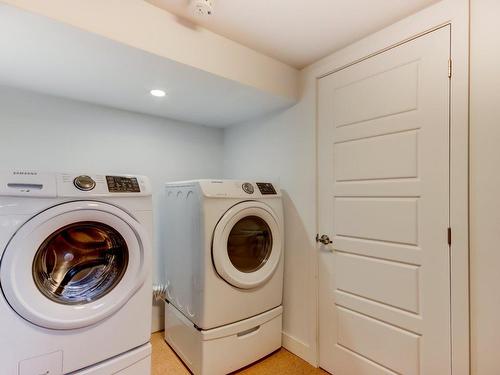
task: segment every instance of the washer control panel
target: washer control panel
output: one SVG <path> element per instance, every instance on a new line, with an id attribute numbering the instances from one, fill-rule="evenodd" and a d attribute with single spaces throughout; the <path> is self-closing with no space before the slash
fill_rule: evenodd
<path id="1" fill-rule="evenodd" d="M 114 193 L 137 193 L 141 192 L 137 178 L 133 177 L 113 176 L 106 176 L 106 182 L 108 187 L 108 191 Z"/>
<path id="2" fill-rule="evenodd" d="M 274 187 L 271 183 L 267 183 L 257 182 L 257 186 L 262 195 L 276 195 L 277 193 Z"/>
<path id="3" fill-rule="evenodd" d="M 90 176 L 86 175 L 81 175 L 74 178 L 73 183 L 76 188 L 82 191 L 89 191 L 95 188 L 96 184 L 96 182 Z"/>
<path id="4" fill-rule="evenodd" d="M 254 192 L 254 186 L 250 183 L 246 182 L 242 184 L 242 190 L 248 194 L 253 194 Z"/>

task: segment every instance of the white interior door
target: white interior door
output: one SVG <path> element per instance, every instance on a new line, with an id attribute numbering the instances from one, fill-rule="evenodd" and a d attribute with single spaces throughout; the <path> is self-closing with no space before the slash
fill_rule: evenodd
<path id="1" fill-rule="evenodd" d="M 319 80 L 319 117 L 318 140 L 319 186 L 319 230 L 334 242 L 320 247 L 320 366 L 336 375 L 381 374 L 451 374 L 450 322 L 450 275 L 448 235 L 449 215 L 449 91 L 448 63 L 450 54 L 450 30 L 447 26 L 357 63 Z"/>

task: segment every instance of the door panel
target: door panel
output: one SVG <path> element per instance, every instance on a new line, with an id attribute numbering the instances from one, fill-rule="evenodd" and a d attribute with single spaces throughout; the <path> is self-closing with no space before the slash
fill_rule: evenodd
<path id="1" fill-rule="evenodd" d="M 319 188 L 319 231 L 333 239 L 333 244 L 320 246 L 320 365 L 336 375 L 379 374 L 451 374 L 450 322 L 450 276 L 447 231 L 449 224 L 449 85 L 448 70 L 450 30 L 447 26 L 353 65 L 319 80 L 318 137 Z"/>
<path id="2" fill-rule="evenodd" d="M 419 279 L 418 267 L 397 262 L 391 262 L 375 258 L 338 252 L 336 259 L 336 286 L 338 290 L 398 308 L 416 313 L 419 311 L 419 299 L 418 297 Z M 393 282 L 398 279 L 398 284 Z M 360 274 L 365 277 L 359 277 Z"/>
<path id="3" fill-rule="evenodd" d="M 411 375 L 418 374 L 419 362 L 418 351 L 420 336 L 403 329 L 400 329 L 394 326 L 342 307 L 337 306 L 338 341 L 338 345 L 350 351 L 367 358 L 372 359 L 376 358 L 376 363 L 399 374 Z"/>
<path id="4" fill-rule="evenodd" d="M 337 181 L 342 182 L 379 179 L 417 177 L 417 169 L 418 165 L 417 161 L 418 137 L 417 131 L 408 131 L 361 139 L 348 140 L 341 143 L 337 143 L 334 150 L 334 164 Z M 393 155 L 398 155 L 398 158 L 394 158 Z"/>
<path id="5" fill-rule="evenodd" d="M 334 203 L 335 207 L 334 215 L 336 226 L 335 231 L 337 236 L 374 240 L 379 240 L 387 242 L 394 242 L 417 245 L 417 225 L 418 219 L 417 198 L 402 198 L 384 197 L 380 198 L 356 197 L 335 197 Z"/>
<path id="6" fill-rule="evenodd" d="M 333 101 L 334 115 L 333 122 L 336 127 L 346 126 L 394 114 L 417 109 L 418 81 L 418 62 L 413 62 L 400 66 L 390 67 L 389 69 L 376 72 L 372 75 L 366 75 L 358 80 L 349 80 L 342 83 L 337 87 L 333 94 Z M 356 103 L 356 110 L 352 111 L 352 104 Z"/>

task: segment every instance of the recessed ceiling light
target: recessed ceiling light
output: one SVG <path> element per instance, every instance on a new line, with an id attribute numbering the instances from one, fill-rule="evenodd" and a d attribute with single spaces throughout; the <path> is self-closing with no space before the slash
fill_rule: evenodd
<path id="1" fill-rule="evenodd" d="M 150 94 L 156 97 L 162 97 L 166 96 L 166 92 L 162 90 L 158 89 L 154 89 L 150 91 Z"/>

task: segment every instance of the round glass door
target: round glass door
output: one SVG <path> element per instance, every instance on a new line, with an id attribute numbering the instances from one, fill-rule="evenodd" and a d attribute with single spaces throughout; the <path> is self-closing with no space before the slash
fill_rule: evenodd
<path id="1" fill-rule="evenodd" d="M 269 206 L 261 202 L 247 201 L 238 204 L 229 209 L 219 221 L 214 231 L 212 246 L 212 256 L 217 273 L 228 283 L 238 288 L 251 289 L 263 284 L 273 275 L 281 260 L 282 248 L 282 236 L 279 219 Z"/>
<path id="2" fill-rule="evenodd" d="M 141 288 L 150 272 L 151 248 L 148 235 L 141 224 L 122 209 L 105 203 L 92 201 L 73 201 L 54 206 L 36 215 L 22 225 L 13 236 L 4 251 L 0 264 L 0 284 L 2 291 L 10 306 L 22 317 L 33 324 L 50 329 L 76 329 L 86 327 L 102 321 L 116 312 Z"/>
<path id="3" fill-rule="evenodd" d="M 273 238 L 271 230 L 268 224 L 261 217 L 255 216 L 247 216 L 238 221 L 231 230 L 228 237 L 227 248 L 228 255 L 231 262 L 236 269 L 242 272 L 249 273 L 254 272 L 263 267 L 269 258 L 272 250 Z"/>
<path id="4" fill-rule="evenodd" d="M 128 262 L 128 248 L 125 240 L 121 234 L 113 228 L 103 223 L 89 221 L 73 223 L 62 228 L 53 233 L 41 244 L 35 255 L 32 268 L 34 281 L 40 292 L 52 301 L 63 304 L 83 304 L 92 302 L 102 297 L 112 290 L 121 280 L 127 268 Z"/>

